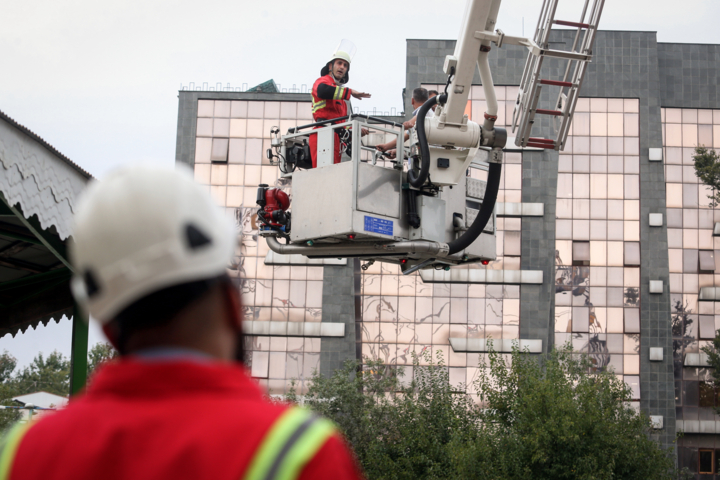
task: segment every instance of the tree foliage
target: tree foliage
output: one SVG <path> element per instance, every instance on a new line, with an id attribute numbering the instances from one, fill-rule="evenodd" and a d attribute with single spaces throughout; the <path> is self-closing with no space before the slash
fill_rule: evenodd
<path id="1" fill-rule="evenodd" d="M 650 479 L 673 478 L 674 463 L 670 452 L 663 451 L 649 436 L 651 429 L 648 417 L 629 407 L 630 393 L 626 385 L 613 374 L 607 372 L 591 373 L 588 362 L 574 358 L 569 349 L 551 352 L 541 363 L 516 351 L 509 365 L 497 352 L 489 354 L 490 368 L 482 368 L 476 387 L 486 408 L 482 412 L 482 432 L 475 443 L 460 449 L 457 465 L 461 477 L 471 478 L 492 473 L 489 478 L 584 479 Z"/>
<path id="2" fill-rule="evenodd" d="M 17 395 L 42 391 L 58 395 L 65 396 L 69 393 L 69 388 L 70 361 L 58 351 L 54 351 L 45 357 L 42 352 L 37 355 L 31 363 L 15 375 L 11 381 L 17 391 L 22 392 Z"/>
<path id="3" fill-rule="evenodd" d="M 711 345 L 708 345 L 702 348 L 702 351 L 707 354 L 708 362 L 713 378 L 715 387 L 720 386 L 720 330 L 718 330 L 714 339 L 713 340 Z M 720 414 L 720 407 L 714 407 L 714 411 L 718 414 Z"/>
<path id="4" fill-rule="evenodd" d="M 11 383 L 12 373 L 16 367 L 17 360 L 5 350 L 0 356 L 0 405 L 12 405 L 12 398 L 16 396 L 16 392 Z M 20 418 L 20 413 L 16 410 L 4 409 L 0 411 L 0 431 L 4 430 L 15 422 Z"/>
<path id="5" fill-rule="evenodd" d="M 713 189 L 712 195 L 708 195 L 710 202 L 710 207 L 715 207 L 720 205 L 720 156 L 712 149 L 702 146 L 695 147 L 693 158 L 696 176 L 706 185 Z"/>
<path id="6" fill-rule="evenodd" d="M 0 405 L 13 406 L 18 406 L 12 399 L 21 395 L 43 391 L 67 397 L 69 390 L 70 360 L 56 350 L 46 357 L 43 353 L 39 353 L 30 364 L 16 372 L 17 360 L 5 350 L 0 356 Z M 88 368 L 89 374 L 93 373 L 103 362 L 116 357 L 117 353 L 108 343 L 96 343 L 88 353 Z M 9 409 L 2 409 L 0 413 L 0 431 L 5 429 L 19 419 L 20 415 L 19 410 Z"/>
<path id="7" fill-rule="evenodd" d="M 468 389 L 477 393 L 476 402 L 465 392 L 465 386 L 450 386 L 447 369 L 439 356 L 435 362 L 428 356 L 414 359 L 412 379 L 403 377 L 403 371 L 371 360 L 361 367 L 351 361 L 329 378 L 314 374 L 304 397 L 306 405 L 336 422 L 347 438 L 369 479 L 438 479 L 443 478 L 538 479 L 669 479 L 677 476 L 671 454 L 649 438 L 651 432 L 649 418 L 628 406 L 630 392 L 612 372 L 592 372 L 587 362 L 573 357 L 569 349 L 562 349 L 539 359 L 515 350 L 511 356 L 490 352 L 488 365 L 480 365 L 478 378 Z M 297 401 L 301 398 L 292 393 L 287 400 Z"/>
<path id="8" fill-rule="evenodd" d="M 329 379 L 316 373 L 311 380 L 308 393 L 304 398 L 305 404 L 322 415 L 333 420 L 341 429 L 352 446 L 368 478 L 406 479 L 429 478 L 453 478 L 453 465 L 450 450 L 452 440 L 462 432 L 474 433 L 479 417 L 479 411 L 467 396 L 455 394 L 449 383 L 447 370 L 440 357 L 434 363 L 428 351 L 423 361 L 429 365 L 421 366 L 416 358 L 413 379 L 406 378 L 402 367 L 396 370 L 377 361 L 369 361 L 360 369 L 355 362 L 349 361 Z M 287 400 L 297 401 L 297 396 L 291 394 Z"/>
<path id="9" fill-rule="evenodd" d="M 119 354 L 112 345 L 106 342 L 98 342 L 88 351 L 88 376 L 92 375 L 103 362 L 117 358 Z"/>

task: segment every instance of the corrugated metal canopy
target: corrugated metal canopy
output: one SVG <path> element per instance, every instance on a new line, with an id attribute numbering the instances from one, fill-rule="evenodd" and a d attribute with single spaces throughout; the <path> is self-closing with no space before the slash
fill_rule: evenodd
<path id="1" fill-rule="evenodd" d="M 70 318 L 73 314 L 73 301 L 69 288 L 70 270 L 66 252 L 66 243 L 69 239 L 71 222 L 76 198 L 91 176 L 31 131 L 0 111 L 0 337 L 8 333 L 12 335 L 53 319 L 57 322 L 64 315 Z"/>
<path id="2" fill-rule="evenodd" d="M 25 331 L 28 326 L 36 327 L 40 323 L 46 324 L 51 318 L 58 322 L 63 315 L 71 317 L 73 305 L 69 290 L 70 271 L 62 261 L 44 245 L 17 217 L 4 203 L 0 202 L 0 337 L 8 333 L 14 336 L 19 331 Z"/>

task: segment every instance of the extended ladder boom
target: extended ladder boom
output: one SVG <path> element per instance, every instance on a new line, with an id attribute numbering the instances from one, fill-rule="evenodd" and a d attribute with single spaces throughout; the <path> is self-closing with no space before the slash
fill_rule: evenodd
<path id="1" fill-rule="evenodd" d="M 559 0 L 544 0 L 534 37 L 522 77 L 513 115 L 513 132 L 517 131 L 515 142 L 517 146 L 559 150 L 563 150 L 565 145 L 580 89 L 589 63 L 592 57 L 592 50 L 605 0 L 585 0 L 579 22 L 555 20 Z M 577 28 L 570 51 L 551 49 L 549 45 L 550 35 L 553 25 Z M 555 129 L 555 138 L 532 137 L 532 129 L 537 115 L 552 116 Z M 563 77 L 559 79 L 550 79 L 543 75 L 542 68 L 546 57 L 566 60 Z M 554 87 L 558 89 L 557 100 L 545 108 L 539 108 L 543 87 Z"/>

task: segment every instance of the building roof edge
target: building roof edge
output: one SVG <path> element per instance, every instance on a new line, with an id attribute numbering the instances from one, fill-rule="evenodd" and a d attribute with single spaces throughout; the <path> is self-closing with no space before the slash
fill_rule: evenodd
<path id="1" fill-rule="evenodd" d="M 2 119 L 14 127 L 27 135 L 47 149 L 53 154 L 77 171 L 87 179 L 93 179 L 92 175 L 59 151 L 36 133 L 16 121 L 1 110 L 0 111 L 0 119 Z"/>

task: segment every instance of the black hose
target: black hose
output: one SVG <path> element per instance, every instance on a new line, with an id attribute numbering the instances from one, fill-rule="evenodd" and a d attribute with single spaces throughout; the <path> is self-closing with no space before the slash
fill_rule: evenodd
<path id="1" fill-rule="evenodd" d="M 416 229 L 420 227 L 421 223 L 421 219 L 417 212 L 417 190 L 408 189 L 403 191 L 406 192 L 406 197 L 407 215 L 408 223 L 411 227 Z"/>
<path id="2" fill-rule="evenodd" d="M 448 244 L 449 249 L 448 256 L 463 250 L 473 243 L 482 233 L 492 215 L 496 202 L 502 170 L 502 165 L 498 163 L 490 163 L 485 195 L 483 202 L 476 218 L 470 227 L 458 238 Z M 423 104 L 417 114 L 416 127 L 422 159 L 420 174 L 416 177 L 412 169 L 408 170 L 407 178 L 410 185 L 420 189 L 428 178 L 430 165 L 430 153 L 424 125 L 425 116 L 428 110 L 437 103 L 444 104 L 447 100 L 447 93 L 431 98 Z"/>
<path id="3" fill-rule="evenodd" d="M 428 179 L 430 166 L 430 152 L 425 130 L 425 117 L 428 111 L 437 103 L 444 104 L 447 99 L 447 95 L 443 94 L 438 96 L 437 95 L 427 100 L 420 108 L 417 114 L 416 126 L 421 157 L 422 159 L 420 173 L 416 176 L 413 169 L 408 169 L 407 176 L 409 184 L 418 189 L 422 187 Z"/>
<path id="4" fill-rule="evenodd" d="M 463 250 L 473 243 L 480 235 L 483 231 L 492 215 L 496 202 L 499 186 L 502 169 L 502 163 L 490 163 L 485 194 L 481 207 L 472 225 L 458 238 L 448 244 L 449 250 L 448 254 L 451 255 Z"/>

